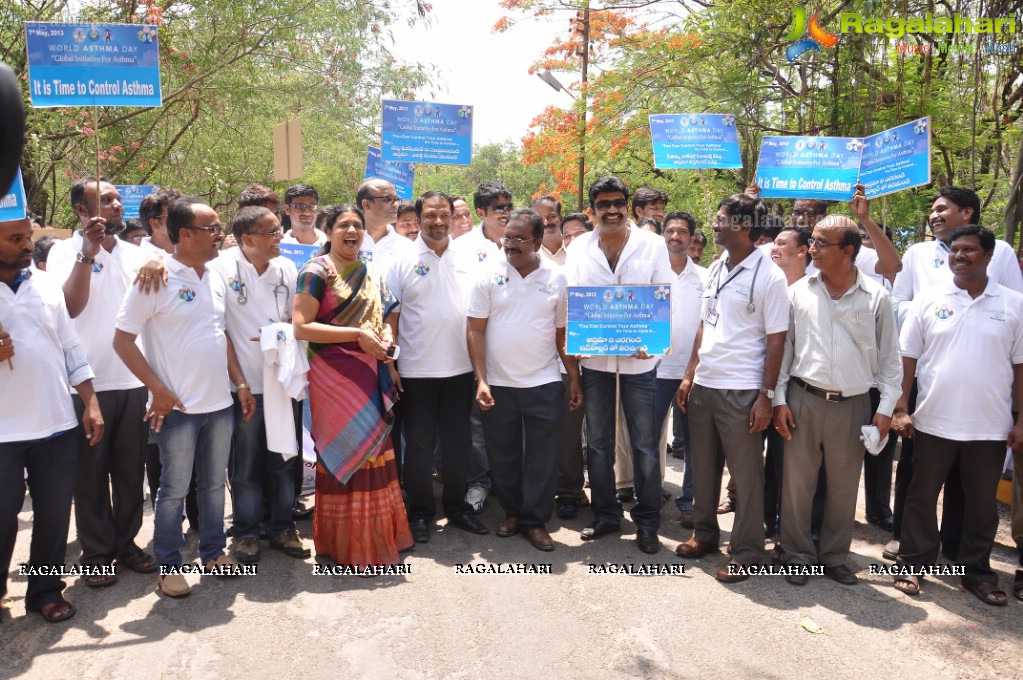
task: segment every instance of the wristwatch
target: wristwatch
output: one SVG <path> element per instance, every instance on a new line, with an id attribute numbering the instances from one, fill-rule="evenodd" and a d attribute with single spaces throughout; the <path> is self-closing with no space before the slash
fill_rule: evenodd
<path id="1" fill-rule="evenodd" d="M 775 391 L 770 389 L 760 389 L 760 393 L 772 401 L 775 396 Z"/>
<path id="2" fill-rule="evenodd" d="M 91 265 L 95 263 L 95 258 L 90 258 L 86 256 L 80 251 L 76 254 L 76 262 L 83 263 Z"/>

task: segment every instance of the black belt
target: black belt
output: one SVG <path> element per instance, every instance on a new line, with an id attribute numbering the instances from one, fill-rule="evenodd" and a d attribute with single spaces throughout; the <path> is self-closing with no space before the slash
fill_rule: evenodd
<path id="1" fill-rule="evenodd" d="M 843 401 L 849 398 L 836 391 L 830 391 L 818 388 L 797 377 L 792 377 L 791 381 L 803 388 L 806 391 L 830 402 L 838 402 Z"/>

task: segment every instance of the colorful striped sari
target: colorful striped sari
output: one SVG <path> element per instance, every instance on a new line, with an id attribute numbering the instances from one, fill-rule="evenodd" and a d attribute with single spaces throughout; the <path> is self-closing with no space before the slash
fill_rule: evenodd
<path id="1" fill-rule="evenodd" d="M 318 554 L 326 554 L 340 564 L 364 566 L 399 562 L 398 552 L 413 546 L 402 499 L 390 437 L 396 390 L 388 372 L 376 359 L 362 351 L 357 342 L 333 344 L 310 343 L 310 403 L 312 434 L 317 449 L 316 502 L 313 537 Z M 312 259 L 300 273 L 297 290 L 320 300 L 316 321 L 329 325 L 364 328 L 379 333 L 383 328 L 383 320 L 394 307 L 394 300 L 383 282 L 361 261 L 338 273 L 330 255 Z"/>

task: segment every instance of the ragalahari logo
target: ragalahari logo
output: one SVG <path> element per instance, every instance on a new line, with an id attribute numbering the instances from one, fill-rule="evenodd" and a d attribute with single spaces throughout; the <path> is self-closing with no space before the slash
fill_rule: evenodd
<path id="1" fill-rule="evenodd" d="M 790 63 L 794 62 L 807 52 L 820 52 L 822 47 L 827 48 L 835 47 L 839 40 L 839 36 L 833 34 L 822 28 L 818 22 L 818 17 L 816 13 L 807 23 L 805 8 L 792 8 L 792 30 L 782 39 L 793 42 L 785 50 L 786 57 Z"/>

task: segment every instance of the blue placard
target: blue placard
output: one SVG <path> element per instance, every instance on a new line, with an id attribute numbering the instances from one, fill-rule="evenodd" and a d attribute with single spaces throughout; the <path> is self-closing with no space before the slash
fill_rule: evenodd
<path id="1" fill-rule="evenodd" d="M 735 116 L 730 114 L 651 114 L 649 119 L 655 167 L 661 169 L 736 168 L 742 168 L 742 163 L 735 124 Z"/>
<path id="2" fill-rule="evenodd" d="M 871 198 L 931 183 L 931 146 L 929 117 L 925 117 L 865 138 L 860 171 L 860 181 L 865 187 L 865 197 Z"/>
<path id="3" fill-rule="evenodd" d="M 404 200 L 411 201 L 413 197 L 414 173 L 416 166 L 412 163 L 390 162 L 382 160 L 381 150 L 373 146 L 368 146 L 364 180 L 373 179 L 381 179 L 389 181 L 394 185 L 397 195 Z"/>
<path id="4" fill-rule="evenodd" d="M 149 25 L 26 22 L 26 32 L 29 74 L 29 91 L 32 105 L 36 107 L 81 106 L 161 106 L 161 95 L 157 27 Z"/>
<path id="5" fill-rule="evenodd" d="M 756 175 L 756 183 L 761 187 L 761 197 L 768 198 L 813 199 L 847 201 L 851 200 L 859 175 L 862 142 L 855 138 L 794 136 L 790 137 L 763 137 Z"/>
<path id="6" fill-rule="evenodd" d="M 319 255 L 321 251 L 321 247 L 316 245 L 296 244 L 285 244 L 283 243 L 279 245 L 280 255 L 286 257 L 292 261 L 300 272 L 309 260 Z"/>
<path id="7" fill-rule="evenodd" d="M 27 214 L 27 204 L 22 175 L 19 167 L 10 188 L 0 196 L 0 222 L 7 221 L 14 221 L 24 219 Z"/>
<path id="8" fill-rule="evenodd" d="M 671 323 L 670 314 L 670 285 L 623 285 L 619 286 L 573 286 L 568 288 L 567 353 L 574 355 L 630 355 L 640 349 L 651 355 L 664 355 L 670 348 Z"/>
<path id="9" fill-rule="evenodd" d="M 459 165 L 471 165 L 473 106 L 410 101 L 383 100 L 381 145 L 382 159 L 386 161 Z"/>
<path id="10" fill-rule="evenodd" d="M 140 205 L 143 199 L 158 189 L 157 185 L 114 185 L 121 197 L 121 202 L 124 209 L 123 219 L 138 218 Z"/>

